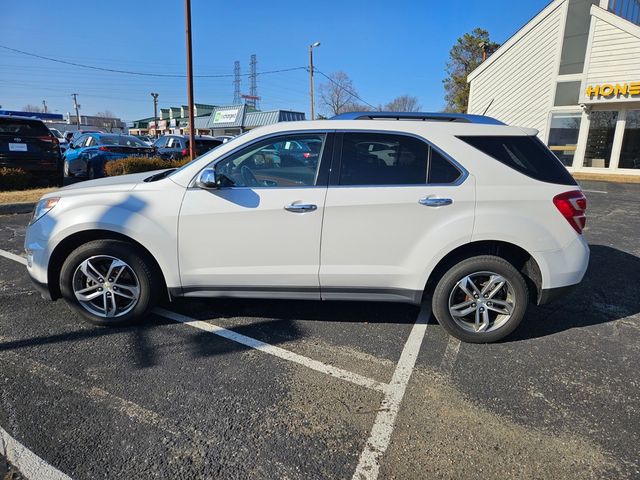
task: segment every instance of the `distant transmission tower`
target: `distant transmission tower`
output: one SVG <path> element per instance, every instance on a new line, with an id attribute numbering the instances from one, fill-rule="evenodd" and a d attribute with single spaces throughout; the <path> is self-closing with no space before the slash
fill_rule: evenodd
<path id="1" fill-rule="evenodd" d="M 241 87 L 240 66 L 240 62 L 235 60 L 234 65 L 234 79 L 233 83 L 234 85 L 234 90 L 233 105 L 237 105 L 241 104 Z"/>
<path id="2" fill-rule="evenodd" d="M 253 107 L 258 108 L 258 104 L 257 81 L 257 59 L 255 54 L 252 54 L 250 61 L 250 97 L 253 97 L 254 101 Z"/>

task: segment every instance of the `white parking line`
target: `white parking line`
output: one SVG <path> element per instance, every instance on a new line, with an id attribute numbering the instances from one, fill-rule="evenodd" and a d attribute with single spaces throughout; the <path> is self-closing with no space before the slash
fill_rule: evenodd
<path id="1" fill-rule="evenodd" d="M 30 479 L 65 480 L 71 480 L 71 478 L 55 468 L 27 448 L 15 439 L 0 426 L 0 452 L 25 478 Z M 4 477 L 9 478 L 10 476 Z"/>
<path id="2" fill-rule="evenodd" d="M 453 370 L 461 344 L 460 340 L 459 340 L 452 336 L 450 336 L 448 341 L 447 346 L 440 365 L 440 368 L 444 373 L 451 374 Z"/>
<path id="3" fill-rule="evenodd" d="M 605 191 L 593 190 L 586 190 L 586 189 L 582 191 L 584 192 L 593 193 L 605 194 L 609 193 Z"/>
<path id="4" fill-rule="evenodd" d="M 324 363 L 292 352 L 288 350 L 268 344 L 259 340 L 255 339 L 207 322 L 194 319 L 184 315 L 173 312 L 160 308 L 155 308 L 154 313 L 175 321 L 197 328 L 263 352 L 301 365 L 324 374 L 341 379 L 360 386 L 385 393 L 387 392 L 389 385 Z"/>
<path id="5" fill-rule="evenodd" d="M 22 264 L 26 266 L 27 263 L 26 258 L 23 257 L 15 254 L 11 252 L 0 249 L 0 256 L 4 257 Z"/>
<path id="6" fill-rule="evenodd" d="M 359 460 L 356 470 L 353 476 L 353 480 L 374 480 L 378 477 L 381 457 L 385 452 L 390 442 L 396 418 L 419 353 L 429 319 L 430 311 L 430 302 L 424 302 L 417 319 L 402 352 L 387 392 L 382 400 L 381 407 L 377 415 L 368 440 Z"/>

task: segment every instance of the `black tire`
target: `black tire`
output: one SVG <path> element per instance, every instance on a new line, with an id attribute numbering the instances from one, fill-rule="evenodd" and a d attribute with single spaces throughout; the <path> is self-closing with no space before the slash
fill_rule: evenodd
<path id="1" fill-rule="evenodd" d="M 87 169 L 87 178 L 90 180 L 92 180 L 96 178 L 94 167 L 90 164 L 88 164 Z"/>
<path id="2" fill-rule="evenodd" d="M 498 341 L 510 334 L 516 329 L 526 314 L 529 301 L 529 297 L 527 285 L 523 276 L 512 264 L 500 257 L 488 255 L 482 255 L 466 259 L 450 267 L 437 283 L 432 299 L 432 310 L 439 323 L 448 333 L 464 342 L 473 343 L 489 343 Z M 449 299 L 457 283 L 467 276 L 478 272 L 494 272 L 505 278 L 510 284 L 515 300 L 512 313 L 506 322 L 494 330 L 483 332 L 471 332 L 458 325 L 449 311 Z"/>
<path id="3" fill-rule="evenodd" d="M 143 318 L 155 305 L 160 296 L 162 289 L 159 274 L 147 254 L 128 242 L 117 240 L 95 240 L 82 245 L 71 252 L 64 262 L 61 271 L 59 283 L 62 296 L 72 309 L 81 315 L 89 322 L 97 325 L 108 326 L 117 326 L 135 323 Z M 117 317 L 108 318 L 94 314 L 83 307 L 74 294 L 73 283 L 74 274 L 82 262 L 96 255 L 111 256 L 121 260 L 130 266 L 136 276 L 139 283 L 140 293 L 136 304 L 129 312 Z"/>

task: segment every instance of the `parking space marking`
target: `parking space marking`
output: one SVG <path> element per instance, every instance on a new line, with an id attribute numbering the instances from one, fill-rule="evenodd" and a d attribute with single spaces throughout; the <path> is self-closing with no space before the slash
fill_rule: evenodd
<path id="1" fill-rule="evenodd" d="M 461 344 L 460 340 L 450 335 L 449 337 L 448 343 L 440 365 L 440 369 L 447 374 L 451 374 L 453 370 Z"/>
<path id="2" fill-rule="evenodd" d="M 4 257 L 22 264 L 26 266 L 27 264 L 26 258 L 23 257 L 15 254 L 11 252 L 0 249 L 0 256 Z"/>
<path id="3" fill-rule="evenodd" d="M 303 356 L 282 348 L 271 345 L 261 341 L 204 321 L 197 320 L 184 315 L 156 307 L 153 312 L 164 317 L 219 336 L 257 350 L 306 367 L 319 372 L 360 386 L 387 394 L 390 386 L 386 384 L 364 376 Z"/>
<path id="4" fill-rule="evenodd" d="M 605 191 L 593 190 L 586 190 L 586 189 L 582 191 L 584 192 L 593 193 L 605 194 L 609 193 Z"/>
<path id="5" fill-rule="evenodd" d="M 418 356 L 425 334 L 430 315 L 430 302 L 423 302 L 420 312 L 404 347 L 387 392 L 382 400 L 381 407 L 377 415 L 369 437 L 366 443 L 365 448 L 361 454 L 356 470 L 353 476 L 353 480 L 375 480 L 379 476 L 380 460 L 389 445 L 397 415 Z"/>
<path id="6" fill-rule="evenodd" d="M 65 480 L 71 480 L 71 478 L 60 471 L 35 454 L 15 439 L 0 426 L 0 452 L 25 478 L 30 479 Z M 10 474 L 4 478 L 12 478 Z"/>

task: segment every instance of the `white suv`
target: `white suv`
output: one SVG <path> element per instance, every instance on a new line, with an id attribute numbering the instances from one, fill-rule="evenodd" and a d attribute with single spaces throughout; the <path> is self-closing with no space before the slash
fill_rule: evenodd
<path id="1" fill-rule="evenodd" d="M 489 117 L 440 114 L 374 113 L 344 115 L 332 120 L 283 123 L 256 129 L 226 143 L 179 169 L 108 178 L 76 184 L 44 196 L 37 206 L 25 239 L 29 275 L 47 298 L 62 298 L 91 322 L 103 325 L 123 324 L 141 318 L 162 297 L 230 297 L 421 302 L 425 292 L 432 295 L 432 310 L 440 324 L 456 337 L 469 342 L 493 342 L 512 332 L 524 317 L 529 301 L 543 303 L 581 281 L 588 265 L 589 249 L 581 233 L 585 223 L 586 198 L 562 164 L 536 137 L 536 131 L 507 126 Z"/>

